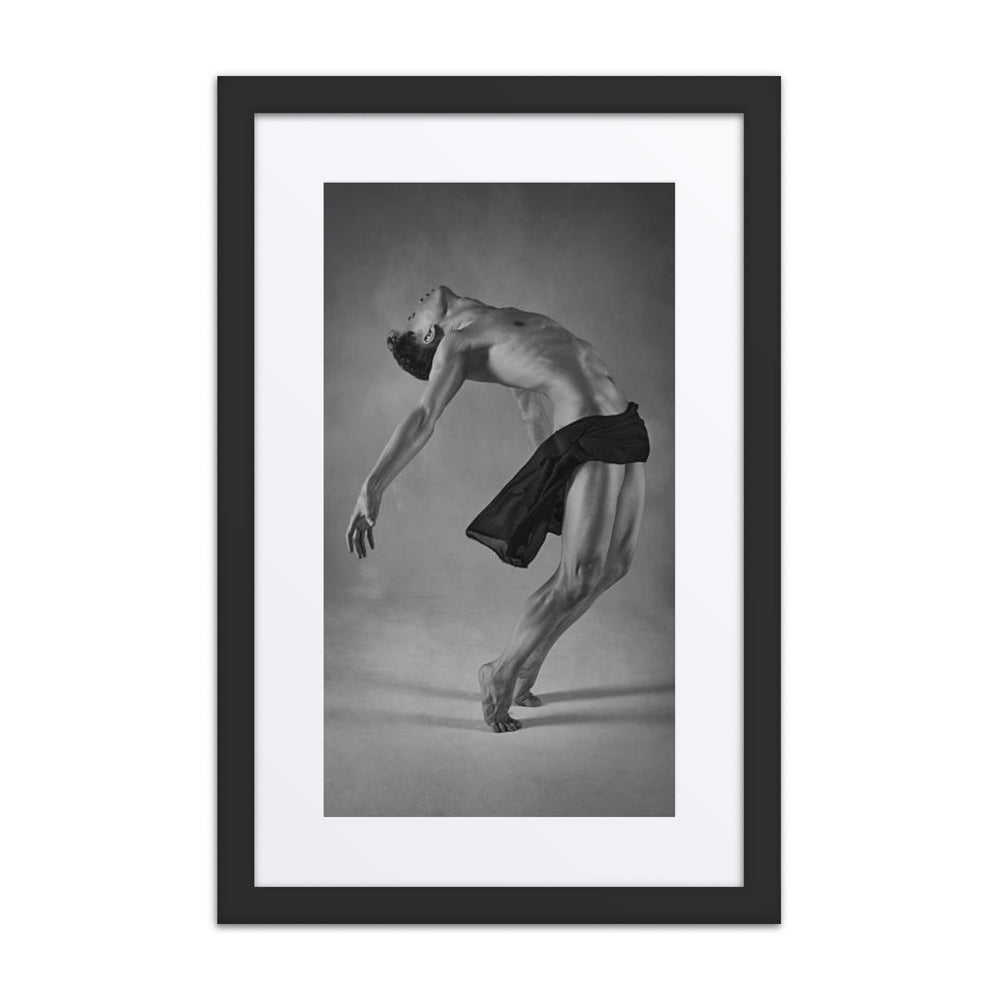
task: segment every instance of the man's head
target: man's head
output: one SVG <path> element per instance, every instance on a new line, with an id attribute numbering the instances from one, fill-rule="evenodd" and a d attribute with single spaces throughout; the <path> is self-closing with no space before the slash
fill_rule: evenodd
<path id="1" fill-rule="evenodd" d="M 391 331 L 387 339 L 388 346 L 396 361 L 403 370 L 421 380 L 428 380 L 435 352 L 445 331 L 438 325 L 434 325 L 420 336 L 414 329 L 403 332 Z"/>
<path id="2" fill-rule="evenodd" d="M 442 324 L 448 312 L 449 307 L 457 298 L 447 286 L 438 286 L 421 296 L 416 310 L 407 318 L 405 332 L 392 331 L 387 339 L 388 346 L 395 359 L 402 369 L 420 380 L 428 380 L 435 352 L 444 334 Z"/>

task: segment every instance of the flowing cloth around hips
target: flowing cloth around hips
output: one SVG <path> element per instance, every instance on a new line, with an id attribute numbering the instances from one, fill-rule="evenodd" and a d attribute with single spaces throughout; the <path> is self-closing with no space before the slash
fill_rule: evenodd
<path id="1" fill-rule="evenodd" d="M 638 414 L 636 403 L 630 402 L 624 412 L 616 415 L 583 417 L 559 429 L 542 443 L 528 461 L 466 529 L 467 536 L 488 546 L 505 562 L 516 567 L 526 567 L 536 555 L 548 533 L 561 535 L 565 495 L 571 475 L 578 466 L 589 461 L 622 464 L 647 461 L 649 444 L 645 423 Z"/>

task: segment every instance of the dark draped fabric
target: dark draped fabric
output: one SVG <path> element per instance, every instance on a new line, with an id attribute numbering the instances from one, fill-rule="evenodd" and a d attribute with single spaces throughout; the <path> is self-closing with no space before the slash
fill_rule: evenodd
<path id="1" fill-rule="evenodd" d="M 539 550 L 547 533 L 561 535 L 565 493 L 572 473 L 580 465 L 589 461 L 622 464 L 647 461 L 649 444 L 646 428 L 634 402 L 630 402 L 626 410 L 618 415 L 584 417 L 561 428 L 542 443 L 528 461 L 503 488 L 493 501 L 476 517 L 466 530 L 467 536 L 488 546 L 505 562 L 516 567 L 527 567 Z"/>

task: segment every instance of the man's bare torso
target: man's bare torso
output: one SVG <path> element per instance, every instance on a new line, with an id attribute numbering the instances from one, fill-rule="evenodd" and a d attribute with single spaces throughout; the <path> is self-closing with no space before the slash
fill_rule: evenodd
<path id="1" fill-rule="evenodd" d="M 468 323 L 461 321 L 446 336 L 441 346 L 463 354 L 465 377 L 475 381 L 494 383 L 542 394 L 551 401 L 553 426 L 557 428 L 583 416 L 617 414 L 627 406 L 627 400 L 613 379 L 604 361 L 593 347 L 547 316 L 514 308 L 495 308 L 479 304 L 468 313 Z"/>

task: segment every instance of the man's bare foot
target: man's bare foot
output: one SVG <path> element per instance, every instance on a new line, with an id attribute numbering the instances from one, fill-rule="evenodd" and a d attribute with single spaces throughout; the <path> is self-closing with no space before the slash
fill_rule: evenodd
<path id="1" fill-rule="evenodd" d="M 495 733 L 517 731 L 521 726 L 520 722 L 510 717 L 508 712 L 510 705 L 513 685 L 505 683 L 495 676 L 497 672 L 491 662 L 479 667 L 479 681 L 482 698 L 482 708 L 484 720 Z"/>
<path id="2" fill-rule="evenodd" d="M 519 675 L 514 685 L 513 703 L 519 706 L 535 708 L 542 706 L 542 700 L 532 693 L 531 689 L 537 677 L 538 670 L 529 670 Z"/>
<path id="3" fill-rule="evenodd" d="M 541 699 L 529 690 L 515 692 L 513 703 L 519 706 L 534 708 L 540 707 L 543 703 Z"/>

